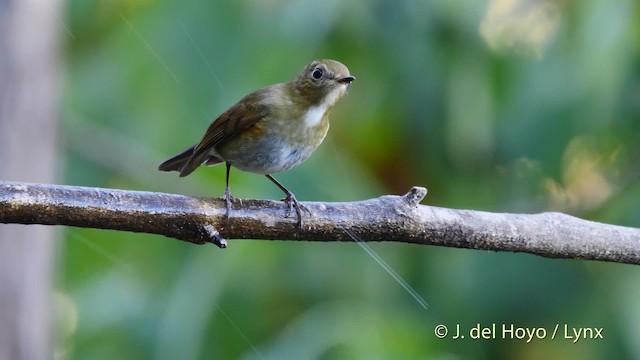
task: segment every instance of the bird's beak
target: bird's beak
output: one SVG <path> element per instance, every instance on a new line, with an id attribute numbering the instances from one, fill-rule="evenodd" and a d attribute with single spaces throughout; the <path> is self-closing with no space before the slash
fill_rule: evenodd
<path id="1" fill-rule="evenodd" d="M 336 82 L 340 83 L 344 83 L 349 84 L 356 79 L 354 76 L 349 75 L 347 76 L 337 77 L 335 78 Z"/>

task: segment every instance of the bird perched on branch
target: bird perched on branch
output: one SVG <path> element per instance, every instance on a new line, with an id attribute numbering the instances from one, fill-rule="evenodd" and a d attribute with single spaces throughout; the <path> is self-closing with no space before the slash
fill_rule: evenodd
<path id="1" fill-rule="evenodd" d="M 264 175 L 282 190 L 286 196 L 283 200 L 288 206 L 285 216 L 289 216 L 294 208 L 297 215 L 297 223 L 300 227 L 302 222 L 301 206 L 292 192 L 279 183 L 271 174 L 290 169 L 308 159 L 324 139 L 329 128 L 329 114 L 336 103 L 347 91 L 349 84 L 355 80 L 345 65 L 337 61 L 325 59 L 314 61 L 291 81 L 268 86 L 247 95 L 213 121 L 200 142 L 167 160 L 158 167 L 162 171 L 178 171 L 181 177 L 187 176 L 203 164 L 210 166 L 225 162 L 226 166 L 226 185 L 224 196 L 226 207 L 226 215 L 228 219 L 233 199 L 229 187 L 229 175 L 232 166 L 241 170 Z"/>

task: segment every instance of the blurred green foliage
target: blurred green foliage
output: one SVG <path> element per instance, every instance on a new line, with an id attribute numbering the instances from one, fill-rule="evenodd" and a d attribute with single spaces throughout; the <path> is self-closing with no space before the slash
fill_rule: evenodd
<path id="1" fill-rule="evenodd" d="M 344 201 L 405 192 L 414 184 L 429 188 L 426 204 L 458 208 L 531 213 L 554 209 L 592 220 L 640 227 L 640 8 L 634 0 L 539 1 L 535 0 L 447 1 L 325 1 L 259 0 L 233 1 L 69 0 L 66 5 L 64 112 L 65 183 L 221 197 L 224 186 L 224 167 L 201 169 L 187 179 L 155 171 L 159 162 L 197 141 L 213 118 L 250 91 L 272 83 L 289 80 L 314 58 L 333 58 L 344 62 L 358 79 L 333 111 L 330 135 L 310 161 L 277 177 L 303 200 Z M 377 242 L 370 246 L 431 304 L 426 311 L 358 245 L 231 240 L 228 250 L 190 245 L 157 236 L 68 228 L 60 255 L 56 298 L 56 354 L 59 359 L 286 359 L 437 359 L 640 358 L 640 270 L 633 266 L 582 261 L 547 259 L 530 255 L 486 252 Z M 467 329 L 478 323 L 546 328 L 550 335 L 555 324 L 604 328 L 602 340 L 502 340 L 438 340 L 433 333 L 437 323 Z M 280 198 L 279 190 L 262 176 L 234 171 L 231 188 L 238 197 Z"/>

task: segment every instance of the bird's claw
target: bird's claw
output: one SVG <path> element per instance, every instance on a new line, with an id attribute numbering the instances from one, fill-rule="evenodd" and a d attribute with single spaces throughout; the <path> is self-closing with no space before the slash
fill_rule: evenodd
<path id="1" fill-rule="evenodd" d="M 298 228 L 302 228 L 302 211 L 305 211 L 311 215 L 311 211 L 307 208 L 298 202 L 298 201 L 293 193 L 288 193 L 284 199 L 280 199 L 288 205 L 285 214 L 286 218 L 290 217 L 293 210 L 295 210 L 297 217 L 297 224 Z"/>
<path id="2" fill-rule="evenodd" d="M 226 189 L 224 193 L 224 198 L 226 210 L 225 215 L 225 224 L 228 225 L 230 216 L 231 206 L 235 199 L 234 198 L 231 194 L 229 190 L 230 189 Z"/>

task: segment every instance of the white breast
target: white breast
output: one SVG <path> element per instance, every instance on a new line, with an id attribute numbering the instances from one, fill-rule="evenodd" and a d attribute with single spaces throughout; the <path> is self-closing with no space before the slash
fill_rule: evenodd
<path id="1" fill-rule="evenodd" d="M 334 105 L 344 93 L 346 90 L 346 85 L 340 86 L 330 92 L 321 103 L 316 106 L 310 107 L 304 115 L 303 120 L 306 127 L 313 127 L 318 126 L 321 122 L 324 115 L 328 108 Z"/>

